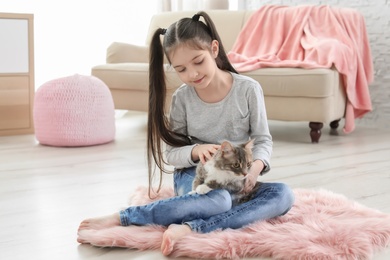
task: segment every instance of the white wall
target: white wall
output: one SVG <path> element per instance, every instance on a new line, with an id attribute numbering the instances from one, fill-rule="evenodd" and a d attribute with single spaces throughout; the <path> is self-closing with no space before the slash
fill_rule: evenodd
<path id="1" fill-rule="evenodd" d="M 72 75 L 76 73 L 90 75 L 91 66 L 104 63 L 106 48 L 114 41 L 120 41 L 138 44 L 144 44 L 150 18 L 157 11 L 156 0 L 141 1 L 125 0 L 68 0 L 64 1 L 54 0 L 0 0 L 0 12 L 7 13 L 34 13 L 35 70 L 35 81 L 36 89 L 44 83 L 52 79 Z"/>
<path id="2" fill-rule="evenodd" d="M 91 66 L 105 63 L 106 48 L 114 41 L 126 42 L 144 45 L 150 19 L 153 14 L 157 13 L 159 0 L 148 0 L 144 1 L 126 0 L 25 0 L 0 0 L 0 12 L 9 13 L 34 13 L 35 74 L 35 89 L 39 88 L 42 84 L 52 79 L 72 75 L 76 73 L 90 75 Z M 238 0 L 229 0 L 233 2 Z"/>

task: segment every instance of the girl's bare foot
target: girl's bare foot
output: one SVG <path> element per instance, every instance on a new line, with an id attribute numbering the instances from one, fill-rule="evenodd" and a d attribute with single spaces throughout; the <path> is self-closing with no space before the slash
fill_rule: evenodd
<path id="1" fill-rule="evenodd" d="M 96 230 L 108 228 L 116 226 L 120 226 L 120 218 L 119 213 L 114 213 L 114 214 L 102 217 L 96 218 L 87 219 L 81 222 L 81 223 L 78 230 L 83 230 L 92 229 Z"/>
<path id="2" fill-rule="evenodd" d="M 174 245 L 179 239 L 192 232 L 191 228 L 187 225 L 185 225 L 171 224 L 165 232 L 164 231 L 161 247 L 162 254 L 166 256 L 170 254 L 173 250 Z"/>
<path id="3" fill-rule="evenodd" d="M 89 230 L 79 230 L 77 234 L 77 242 L 81 244 L 90 244 L 90 241 L 89 240 L 85 238 L 85 234 L 86 232 L 89 233 Z"/>

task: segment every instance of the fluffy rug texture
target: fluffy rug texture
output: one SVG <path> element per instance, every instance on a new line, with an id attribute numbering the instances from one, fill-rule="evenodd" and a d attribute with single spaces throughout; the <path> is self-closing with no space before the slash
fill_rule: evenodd
<path id="1" fill-rule="evenodd" d="M 185 256 L 200 259 L 239 259 L 245 257 L 270 257 L 278 259 L 371 259 L 376 252 L 390 245 L 390 214 L 386 214 L 359 204 L 341 195 L 324 190 L 294 189 L 296 200 L 294 206 L 286 215 L 267 221 L 260 221 L 237 230 L 230 229 L 222 231 L 218 230 L 207 234 L 200 234 L 196 233 L 186 236 L 180 241 L 175 244 L 175 248 L 171 256 L 176 258 Z M 101 230 L 84 230 L 79 235 L 93 245 L 105 247 L 123 247 L 141 250 L 159 249 L 165 228 L 160 226 L 131 226 L 127 227 L 118 227 Z M 131 197 L 131 205 L 140 205 L 150 202 L 147 193 L 147 188 L 140 186 Z M 173 196 L 173 190 L 167 188 L 162 191 L 157 199 Z"/>

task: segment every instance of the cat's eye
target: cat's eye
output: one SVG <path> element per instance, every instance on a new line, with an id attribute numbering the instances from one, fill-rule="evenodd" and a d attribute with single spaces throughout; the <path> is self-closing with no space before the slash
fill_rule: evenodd
<path id="1" fill-rule="evenodd" d="M 236 168 L 240 168 L 240 164 L 239 163 L 235 163 L 231 165 L 233 166 L 231 167 Z"/>

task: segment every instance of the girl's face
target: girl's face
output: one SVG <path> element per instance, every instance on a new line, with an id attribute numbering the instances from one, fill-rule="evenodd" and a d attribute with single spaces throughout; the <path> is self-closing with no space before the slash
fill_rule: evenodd
<path id="1" fill-rule="evenodd" d="M 186 84 L 194 87 L 198 89 L 203 89 L 207 87 L 212 81 L 214 79 L 215 73 L 218 68 L 216 64 L 215 59 L 217 57 L 219 48 L 218 42 L 214 40 L 211 47 L 211 52 L 207 49 L 195 49 L 188 45 L 184 44 L 177 46 L 170 56 L 170 60 L 173 67 L 176 71 L 180 79 Z"/>

